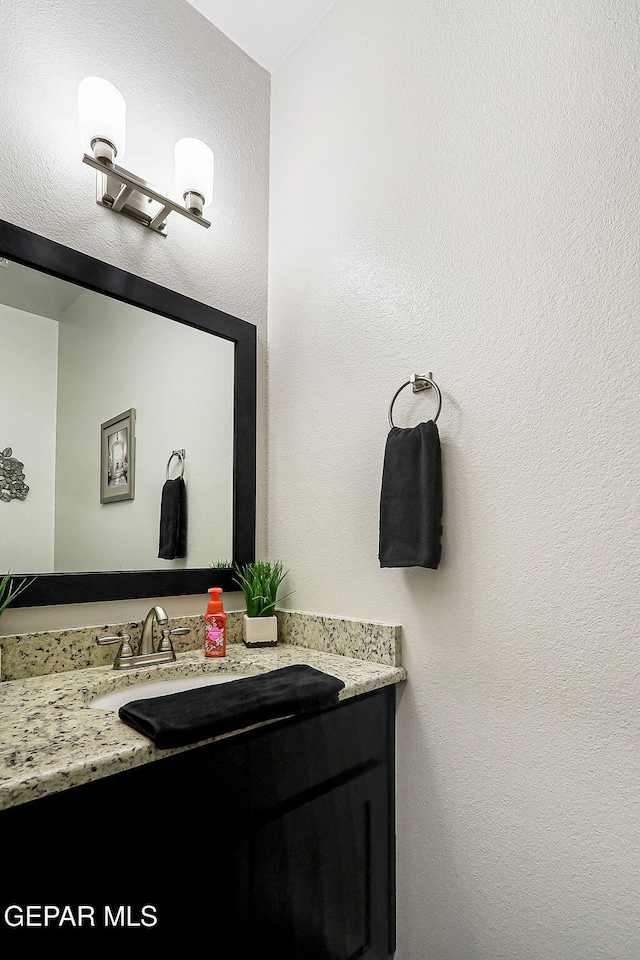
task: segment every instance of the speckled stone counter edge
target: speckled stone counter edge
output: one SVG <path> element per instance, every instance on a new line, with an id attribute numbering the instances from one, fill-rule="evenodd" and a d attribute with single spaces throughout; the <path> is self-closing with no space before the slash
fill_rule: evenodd
<path id="1" fill-rule="evenodd" d="M 112 664 L 117 649 L 115 645 L 101 646 L 96 643 L 98 637 L 126 633 L 135 638 L 140 637 L 142 622 L 121 623 L 0 637 L 1 670 L 0 679 L 5 680 L 23 679 Z M 396 625 L 344 619 L 294 611 L 278 611 L 279 642 L 315 650 L 392 666 L 401 667 L 401 627 Z M 204 642 L 203 620 L 201 616 L 171 618 L 172 627 L 188 627 L 191 633 L 174 638 L 174 646 L 177 653 L 198 649 Z M 227 640 L 229 644 L 242 643 L 242 611 L 227 612 Z"/>
<path id="2" fill-rule="evenodd" d="M 149 740 L 122 722 L 115 710 L 97 709 L 89 705 L 95 697 L 136 684 L 162 679 L 224 673 L 247 676 L 263 673 L 293 664 L 307 664 L 343 680 L 345 685 L 338 698 L 343 700 L 406 680 L 406 671 L 399 667 L 358 660 L 283 643 L 271 648 L 249 649 L 242 644 L 230 644 L 226 658 L 208 660 L 201 649 L 179 653 L 176 662 L 125 671 L 114 671 L 109 666 L 54 673 L 0 684 L 0 810 L 156 760 L 191 747 L 160 750 Z M 224 736 L 234 736 L 238 730 Z"/>

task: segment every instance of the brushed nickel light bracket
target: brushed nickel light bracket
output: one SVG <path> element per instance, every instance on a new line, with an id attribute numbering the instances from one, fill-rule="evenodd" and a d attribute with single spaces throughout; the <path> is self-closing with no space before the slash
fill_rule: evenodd
<path id="1" fill-rule="evenodd" d="M 83 162 L 96 170 L 96 203 L 149 228 L 160 235 L 166 236 L 166 222 L 170 213 L 174 212 L 206 228 L 212 224 L 196 211 L 203 206 L 201 196 L 192 192 L 185 195 L 185 203 L 189 202 L 189 207 L 183 206 L 161 194 L 150 185 L 132 173 L 117 165 L 104 156 L 99 156 L 101 149 L 97 144 L 94 157 L 84 153 Z"/>

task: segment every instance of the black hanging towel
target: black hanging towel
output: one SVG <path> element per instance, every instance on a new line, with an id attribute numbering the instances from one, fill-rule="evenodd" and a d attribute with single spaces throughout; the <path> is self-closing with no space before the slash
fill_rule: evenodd
<path id="1" fill-rule="evenodd" d="M 418 566 L 433 569 L 438 567 L 441 555 L 443 496 L 441 450 L 438 428 L 435 421 L 431 420 L 410 428 L 392 427 L 388 434 L 385 448 L 380 503 L 379 556 L 380 567 L 407 567 Z"/>
<path id="2" fill-rule="evenodd" d="M 157 556 L 161 559 L 171 560 L 186 557 L 187 533 L 186 488 L 183 478 L 166 480 L 162 489 L 159 538 L 159 552 Z"/>

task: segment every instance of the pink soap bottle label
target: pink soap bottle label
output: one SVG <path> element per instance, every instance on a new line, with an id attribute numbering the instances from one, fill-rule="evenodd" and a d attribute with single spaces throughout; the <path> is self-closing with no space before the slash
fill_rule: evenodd
<path id="1" fill-rule="evenodd" d="M 205 640 L 205 656 L 212 657 L 221 657 L 226 655 L 225 645 L 225 637 L 224 628 L 219 625 L 214 619 L 207 624 Z"/>

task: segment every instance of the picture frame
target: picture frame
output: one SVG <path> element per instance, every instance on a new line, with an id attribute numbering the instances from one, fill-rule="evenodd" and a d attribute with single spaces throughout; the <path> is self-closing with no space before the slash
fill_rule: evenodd
<path id="1" fill-rule="evenodd" d="M 100 502 L 105 504 L 124 500 L 132 500 L 135 496 L 135 409 L 132 408 L 101 424 Z"/>

